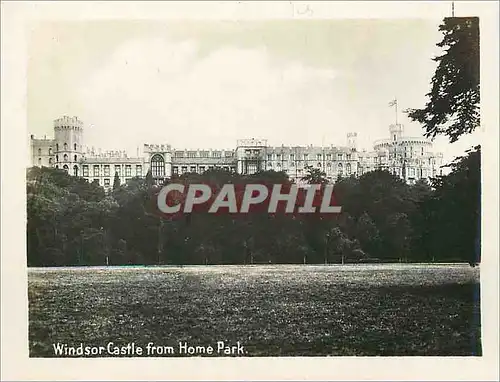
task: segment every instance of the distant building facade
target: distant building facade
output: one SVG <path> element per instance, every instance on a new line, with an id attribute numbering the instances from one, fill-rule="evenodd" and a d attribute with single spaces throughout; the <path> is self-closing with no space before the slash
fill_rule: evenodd
<path id="1" fill-rule="evenodd" d="M 306 175 L 308 166 L 318 168 L 325 172 L 328 179 L 333 182 L 340 177 L 357 176 L 378 169 L 384 169 L 410 183 L 442 174 L 440 167 L 443 159 L 442 154 L 433 152 L 431 140 L 420 137 L 405 137 L 403 124 L 391 125 L 389 129 L 390 138 L 376 141 L 372 151 L 357 150 L 357 133 L 348 133 L 346 146 L 269 146 L 266 139 L 243 139 L 236 141 L 236 149 L 224 150 L 200 149 L 196 150 L 176 149 L 166 144 L 144 144 L 142 152 L 135 157 L 130 157 L 123 151 L 111 151 L 103 152 L 83 147 L 83 122 L 76 117 L 64 117 L 54 120 L 54 139 L 38 139 L 31 135 L 30 144 L 31 165 L 63 169 L 72 175 L 82 177 L 91 182 L 95 181 L 108 190 L 112 187 L 115 175 L 118 174 L 121 184 L 134 177 L 144 177 L 150 169 L 154 180 L 159 183 L 177 174 L 192 173 L 202 173 L 211 169 L 218 168 L 242 174 L 250 174 L 263 170 L 284 171 L 292 181 L 300 183 L 302 177 Z"/>

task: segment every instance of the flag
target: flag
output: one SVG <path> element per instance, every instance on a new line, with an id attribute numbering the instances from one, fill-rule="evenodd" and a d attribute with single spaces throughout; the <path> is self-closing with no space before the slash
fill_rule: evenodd
<path id="1" fill-rule="evenodd" d="M 390 102 L 389 101 L 389 106 L 391 107 L 397 105 L 397 100 L 395 99 L 393 100 Z"/>

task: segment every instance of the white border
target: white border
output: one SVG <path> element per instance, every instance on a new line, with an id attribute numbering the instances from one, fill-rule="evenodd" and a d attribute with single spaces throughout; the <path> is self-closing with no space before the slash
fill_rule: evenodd
<path id="1" fill-rule="evenodd" d="M 27 291 L 25 221 L 26 200 L 25 189 L 25 171 L 27 160 L 26 65 L 26 25 L 33 20 L 147 19 L 261 19 L 284 18 L 442 18 L 451 14 L 451 2 L 208 2 L 129 2 L 2 2 L 1 81 L 2 98 L 1 111 L 2 237 L 1 277 L 2 294 L 1 325 L 2 380 L 107 380 L 162 380 L 166 379 L 213 380 L 271 380 L 275 379 L 356 380 L 498 380 L 498 173 L 498 131 L 499 127 L 498 100 L 498 2 L 455 2 L 456 16 L 479 16 L 481 20 L 481 61 L 482 120 L 486 138 L 483 144 L 483 253 L 481 269 L 481 286 L 483 337 L 483 357 L 464 357 L 360 358 L 353 357 L 214 359 L 116 359 L 29 359 L 27 347 Z M 308 6 L 313 12 L 304 13 Z"/>

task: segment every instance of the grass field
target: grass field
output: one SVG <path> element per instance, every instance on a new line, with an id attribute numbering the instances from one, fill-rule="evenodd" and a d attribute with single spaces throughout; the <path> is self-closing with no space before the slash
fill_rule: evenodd
<path id="1" fill-rule="evenodd" d="M 480 355 L 479 269 L 463 265 L 389 265 L 305 266 L 282 265 L 258 266 L 125 267 L 105 268 L 30 268 L 28 273 L 30 357 L 54 357 L 53 343 L 66 343 L 72 345 L 104 346 L 111 341 L 121 346 L 131 342 L 145 346 L 149 341 L 159 345 L 177 345 L 180 340 L 192 345 L 211 346 L 218 341 L 241 342 L 248 356 L 331 356 L 458 355 Z"/>

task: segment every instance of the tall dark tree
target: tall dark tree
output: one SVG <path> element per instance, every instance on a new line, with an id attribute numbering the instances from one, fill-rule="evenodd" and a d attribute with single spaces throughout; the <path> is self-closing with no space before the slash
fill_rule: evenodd
<path id="1" fill-rule="evenodd" d="M 444 49 L 444 53 L 432 59 L 438 63 L 431 85 L 431 90 L 427 95 L 428 101 L 424 109 L 411 109 L 407 110 L 409 118 L 422 124 L 425 130 L 425 137 L 433 138 L 440 133 L 447 136 L 451 142 L 457 141 L 460 136 L 473 132 L 480 124 L 479 106 L 480 98 L 480 73 L 479 30 L 479 19 L 475 17 L 454 17 L 445 19 L 438 29 L 444 33 L 443 40 L 436 45 Z"/>
<path id="2" fill-rule="evenodd" d="M 118 189 L 120 186 L 120 178 L 117 172 L 115 172 L 113 186 L 113 191 L 119 190 Z"/>

